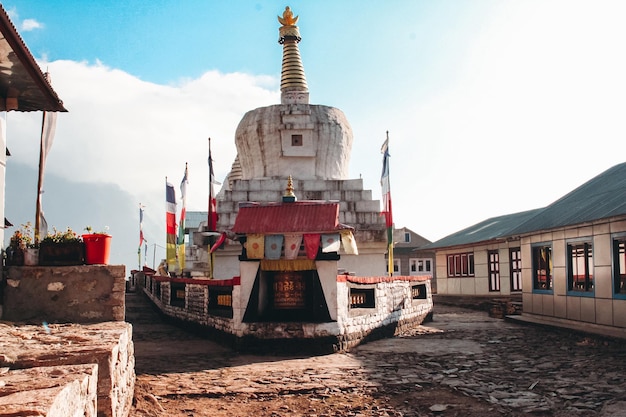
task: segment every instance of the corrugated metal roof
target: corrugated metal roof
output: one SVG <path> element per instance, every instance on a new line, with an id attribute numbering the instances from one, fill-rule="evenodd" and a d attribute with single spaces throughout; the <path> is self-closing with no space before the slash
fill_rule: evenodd
<path id="1" fill-rule="evenodd" d="M 433 243 L 422 246 L 420 250 L 473 244 L 498 239 L 503 239 L 511 235 L 511 231 L 530 218 L 532 218 L 543 209 L 535 209 L 526 211 L 490 218 L 460 231 L 445 237 Z"/>
<path id="2" fill-rule="evenodd" d="M 185 229 L 197 229 L 201 222 L 206 222 L 208 218 L 208 211 L 187 211 L 185 218 Z"/>
<path id="3" fill-rule="evenodd" d="M 488 219 L 425 246 L 419 249 L 427 249 L 467 245 L 539 231 L 575 225 L 607 218 L 626 215 L 626 162 L 615 166 L 605 171 L 564 196 L 547 207 Z"/>
<path id="4" fill-rule="evenodd" d="M 521 224 L 515 229 L 511 231 L 514 235 L 574 225 L 617 216 L 626 215 L 626 163 L 622 163 L 611 168 L 598 175 L 545 208 L 534 217 Z"/>
<path id="5" fill-rule="evenodd" d="M 232 231 L 237 234 L 248 234 L 257 233 L 261 234 L 284 233 L 320 233 L 331 232 L 343 229 L 349 229 L 349 227 L 339 224 L 338 220 L 339 214 L 339 202 L 331 202 L 303 201 L 290 203 L 245 203 L 240 206 Z"/>

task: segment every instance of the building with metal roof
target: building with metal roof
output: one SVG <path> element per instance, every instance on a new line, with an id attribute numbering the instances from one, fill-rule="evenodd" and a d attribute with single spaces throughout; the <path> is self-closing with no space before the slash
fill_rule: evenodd
<path id="1" fill-rule="evenodd" d="M 456 295 L 506 295 L 521 291 L 523 303 L 523 316 L 531 320 L 566 326 L 582 322 L 587 329 L 605 328 L 626 336 L 626 163 L 622 163 L 608 169 L 544 208 L 491 218 L 443 238 L 424 247 L 435 250 L 438 282 L 438 293 Z"/>

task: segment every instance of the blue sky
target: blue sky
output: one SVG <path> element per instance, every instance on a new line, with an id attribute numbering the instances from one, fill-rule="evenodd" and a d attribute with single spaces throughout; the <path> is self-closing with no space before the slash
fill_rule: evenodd
<path id="1" fill-rule="evenodd" d="M 145 205 L 153 240 L 166 239 L 159 225 L 164 217 L 163 182 L 166 176 L 178 185 L 187 161 L 190 171 L 188 210 L 207 210 L 207 138 L 211 136 L 216 175 L 222 181 L 235 158 L 234 130 L 246 110 L 278 103 L 281 56 L 277 18 L 288 4 L 299 18 L 301 53 L 313 104 L 336 106 L 346 114 L 355 135 L 349 177 L 361 177 L 376 199 L 380 199 L 381 145 L 388 130 L 390 135 L 392 195 L 396 227 L 405 226 L 433 241 L 487 218 L 544 206 L 611 166 L 624 161 L 626 153 L 626 55 L 622 53 L 626 36 L 626 4 L 622 1 L 517 0 L 291 1 L 62 1 L 27 0 L 2 2 L 35 58 L 51 72 L 53 85 L 70 112 L 59 116 L 56 138 L 46 171 L 76 181 L 114 183 Z M 7 138 L 14 160 L 36 166 L 40 115 L 11 114 L 8 119 Z"/>

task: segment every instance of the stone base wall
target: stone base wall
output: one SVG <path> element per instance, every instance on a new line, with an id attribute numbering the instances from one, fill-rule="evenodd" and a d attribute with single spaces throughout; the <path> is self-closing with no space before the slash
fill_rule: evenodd
<path id="1" fill-rule="evenodd" d="M 427 277 L 358 277 L 341 275 L 337 277 L 337 302 L 327 304 L 337 306 L 337 321 L 323 322 L 242 322 L 243 314 L 234 314 L 232 309 L 212 310 L 211 305 L 211 291 L 219 292 L 221 288 L 232 288 L 233 306 L 238 306 L 237 297 L 245 298 L 239 280 L 228 280 L 228 285 L 223 285 L 226 281 L 212 280 L 180 279 L 147 275 L 139 272 L 132 279 L 138 288 L 143 288 L 144 292 L 164 315 L 187 327 L 201 329 L 207 334 L 219 334 L 222 342 L 227 341 L 239 350 L 311 350 L 319 352 L 345 351 L 364 341 L 396 335 L 405 330 L 418 326 L 432 314 L 433 305 L 430 281 Z M 365 291 L 372 297 L 370 304 L 354 305 L 351 292 Z M 178 293 L 181 297 L 172 297 L 172 293 Z"/>
<path id="2" fill-rule="evenodd" d="M 97 417 L 97 391 L 98 367 L 95 363 L 85 365 L 40 367 L 28 369 L 9 370 L 0 375 L 0 416 L 11 416 L 38 415 L 50 417 L 67 417 L 72 416 Z"/>
<path id="3" fill-rule="evenodd" d="M 433 313 L 433 302 L 430 284 L 430 280 L 423 277 L 412 277 L 402 276 L 389 278 L 385 277 L 363 277 L 339 276 L 345 282 L 338 282 L 338 323 L 342 331 L 338 339 L 338 350 L 347 350 L 365 341 L 373 340 L 386 337 L 392 337 L 421 324 Z M 351 294 L 358 293 L 364 290 L 371 290 L 375 295 L 375 301 L 370 305 L 357 306 L 351 305 L 353 301 Z"/>
<path id="4" fill-rule="evenodd" d="M 125 321 L 125 265 L 79 265 L 57 267 L 45 266 L 11 266 L 5 268 L 6 278 L 3 299 L 3 320 L 16 322 L 39 323 L 91 323 L 111 321 Z"/>
<path id="5" fill-rule="evenodd" d="M 7 368 L 12 374 L 12 383 L 7 385 L 4 375 L 0 375 L 0 380 L 5 381 L 4 385 L 0 384 L 0 399 L 4 399 L 3 405 L 14 410 L 12 415 L 29 415 L 33 403 L 20 399 L 18 392 L 30 393 L 33 388 L 39 389 L 37 398 L 33 397 L 38 407 L 49 410 L 47 416 L 55 416 L 94 415 L 87 413 L 69 413 L 70 408 L 57 408 L 57 400 L 61 399 L 68 406 L 90 409 L 93 399 L 91 377 L 84 378 L 85 369 L 96 367 L 93 373 L 97 378 L 97 417 L 125 417 L 129 414 L 134 391 L 135 373 L 134 347 L 132 341 L 132 325 L 119 321 L 85 325 L 71 324 L 29 325 L 18 326 L 0 323 L 0 368 Z M 68 376 L 63 383 L 67 389 L 56 391 L 45 387 L 47 381 L 65 374 Z M 40 375 L 41 378 L 25 379 L 23 375 Z M 87 368 L 75 368 L 80 365 L 88 365 Z M 23 407 L 22 411 L 15 411 L 15 407 Z M 77 382 L 71 382 L 73 377 Z M 69 403 L 75 401 L 74 406 Z"/>

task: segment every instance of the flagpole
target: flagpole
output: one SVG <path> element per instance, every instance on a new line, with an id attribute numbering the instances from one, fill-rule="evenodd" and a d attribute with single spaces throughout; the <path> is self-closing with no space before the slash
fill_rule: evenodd
<path id="1" fill-rule="evenodd" d="M 46 113 L 44 110 L 42 120 L 42 124 L 40 142 L 40 152 L 39 161 L 38 182 L 37 188 L 36 209 L 35 221 L 34 236 L 34 242 L 38 243 L 40 239 L 40 228 L 41 204 L 41 200 L 43 177 L 44 151 L 44 134 L 46 117 Z"/>
<path id="2" fill-rule="evenodd" d="M 394 270 L 394 257 L 393 226 L 393 222 L 391 222 L 391 227 L 388 231 L 388 238 L 389 244 L 388 248 L 389 268 L 390 276 L 393 276 Z M 388 172 L 389 201 L 388 204 L 389 213 L 389 217 L 392 218 L 391 190 L 391 183 L 390 179 L 389 166 L 387 166 Z M 389 134 L 388 129 L 386 132 L 387 148 L 389 143 Z M 389 161 L 390 155 L 388 155 L 388 165 Z"/>
<path id="3" fill-rule="evenodd" d="M 390 187 L 389 158 L 390 160 L 389 147 L 389 135 L 387 130 L 386 135 L 386 139 L 382 147 L 381 151 L 384 155 L 383 160 L 383 171 L 381 177 L 381 183 L 383 196 L 385 220 L 388 249 L 387 247 L 388 255 L 388 272 L 389 276 L 393 276 L 393 268 L 394 264 L 393 255 L 393 228 L 392 207 Z"/>
<path id="4" fill-rule="evenodd" d="M 211 139 L 209 136 L 208 141 L 208 153 L 209 175 L 209 202 L 208 209 L 207 228 L 209 232 L 214 232 L 213 228 L 213 219 L 214 215 L 213 211 L 214 207 L 213 202 L 214 197 L 213 186 L 213 172 L 211 150 Z M 212 235 L 209 235 L 209 241 L 208 248 L 210 265 L 209 266 L 209 278 L 212 279 L 214 278 L 214 266 L 215 256 L 211 249 L 214 243 L 214 239 Z"/>

